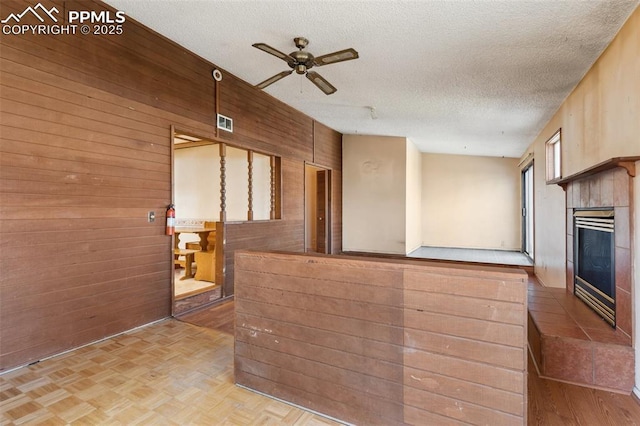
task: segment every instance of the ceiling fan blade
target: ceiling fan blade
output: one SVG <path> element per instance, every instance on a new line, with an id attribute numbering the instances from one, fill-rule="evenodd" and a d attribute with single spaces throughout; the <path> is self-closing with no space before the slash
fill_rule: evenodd
<path id="1" fill-rule="evenodd" d="M 252 45 L 252 46 L 277 57 L 287 62 L 291 66 L 295 65 L 295 60 L 290 56 L 266 44 L 262 43 L 256 43 Z"/>
<path id="2" fill-rule="evenodd" d="M 313 71 L 309 71 L 306 75 L 306 77 L 327 95 L 329 95 L 337 91 L 337 89 L 321 76 L 317 73 Z"/>
<path id="3" fill-rule="evenodd" d="M 359 56 L 357 51 L 352 48 L 342 50 L 317 57 L 314 60 L 314 66 L 321 66 L 334 63 L 350 60 L 357 59 Z"/>
<path id="4" fill-rule="evenodd" d="M 289 75 L 294 71 L 292 70 L 288 70 L 290 71 L 284 71 L 273 76 L 256 85 L 255 87 L 261 89 L 263 89 L 272 84 L 285 77 Z"/>

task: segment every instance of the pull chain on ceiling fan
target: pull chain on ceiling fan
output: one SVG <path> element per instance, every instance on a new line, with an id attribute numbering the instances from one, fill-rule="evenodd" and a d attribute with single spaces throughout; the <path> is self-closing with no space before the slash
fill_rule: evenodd
<path id="1" fill-rule="evenodd" d="M 351 48 L 342 50 L 316 57 L 303 49 L 310 43 L 305 37 L 296 37 L 293 41 L 299 50 L 287 55 L 276 49 L 264 43 L 255 43 L 252 46 L 277 57 L 285 61 L 293 69 L 281 72 L 271 77 L 256 85 L 257 88 L 262 89 L 293 73 L 302 74 L 326 94 L 330 95 L 338 90 L 319 74 L 314 71 L 308 71 L 315 66 L 322 66 L 358 58 L 358 52 Z"/>

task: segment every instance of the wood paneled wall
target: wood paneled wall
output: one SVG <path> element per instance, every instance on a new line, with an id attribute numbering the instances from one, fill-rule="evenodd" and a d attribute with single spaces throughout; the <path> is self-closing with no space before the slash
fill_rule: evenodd
<path id="1" fill-rule="evenodd" d="M 236 250 L 250 249 L 255 250 L 273 250 L 304 251 L 304 238 L 300 239 L 300 235 L 304 236 L 304 195 L 305 171 L 303 162 L 283 157 L 282 166 L 283 192 L 283 223 L 261 222 L 226 223 L 224 227 L 225 247 L 224 296 L 234 294 L 234 257 Z M 312 159 L 305 160 L 332 170 L 332 186 L 331 190 L 332 204 L 331 252 L 335 254 L 342 252 L 342 135 L 318 122 L 313 122 Z M 295 198 L 289 194 L 301 194 Z"/>
<path id="2" fill-rule="evenodd" d="M 164 235 L 164 209 L 171 200 L 171 126 L 209 138 L 283 157 L 283 220 L 251 224 L 234 224 L 227 236 L 232 251 L 268 241 L 268 248 L 299 250 L 303 249 L 303 184 L 299 176 L 305 161 L 313 161 L 314 149 L 333 152 L 340 134 L 329 129 L 314 136 L 314 121 L 223 70 L 224 79 L 216 86 L 210 72 L 215 66 L 127 17 L 122 35 L 1 35 L 0 57 L 0 371 L 20 365 L 171 315 L 171 239 Z M 68 10 L 108 10 L 108 6 L 98 1 L 42 1 L 45 8 L 57 7 L 61 20 Z M 221 113 L 234 118 L 234 134 L 215 133 L 216 95 Z M 33 1 L 1 1 L 0 17 L 24 11 Z M 147 211 L 156 211 L 156 222 L 147 223 Z M 248 230 L 258 232 L 253 239 L 241 237 Z M 326 167 L 339 167 L 332 158 Z"/>
<path id="3" fill-rule="evenodd" d="M 235 350 L 235 381 L 240 384 L 348 422 L 371 425 L 481 424 L 502 425 L 523 425 L 527 418 L 527 327 L 527 276 L 523 271 L 484 267 L 451 266 L 444 264 L 283 253 L 236 252 L 235 278 L 236 337 Z"/>
<path id="4" fill-rule="evenodd" d="M 314 164 L 321 165 L 332 169 L 332 182 L 331 203 L 332 207 L 331 252 L 335 254 L 342 252 L 342 135 L 320 123 L 314 122 L 314 140 L 325 142 L 314 144 L 314 155 L 313 160 Z"/>

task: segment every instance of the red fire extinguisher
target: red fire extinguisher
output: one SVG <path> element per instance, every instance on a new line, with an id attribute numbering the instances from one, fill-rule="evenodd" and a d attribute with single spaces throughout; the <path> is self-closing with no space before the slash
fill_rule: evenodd
<path id="1" fill-rule="evenodd" d="M 174 235 L 175 231 L 175 209 L 173 204 L 170 204 L 167 209 L 166 214 L 166 235 Z"/>

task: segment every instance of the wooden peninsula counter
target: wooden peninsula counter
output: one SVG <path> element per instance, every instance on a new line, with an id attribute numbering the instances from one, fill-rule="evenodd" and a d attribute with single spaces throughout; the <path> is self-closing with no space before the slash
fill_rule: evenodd
<path id="1" fill-rule="evenodd" d="M 242 251 L 235 254 L 235 383 L 347 422 L 364 425 L 439 424 L 460 424 L 523 425 L 527 418 L 527 274 L 521 270 L 492 267 L 357 257 Z"/>

